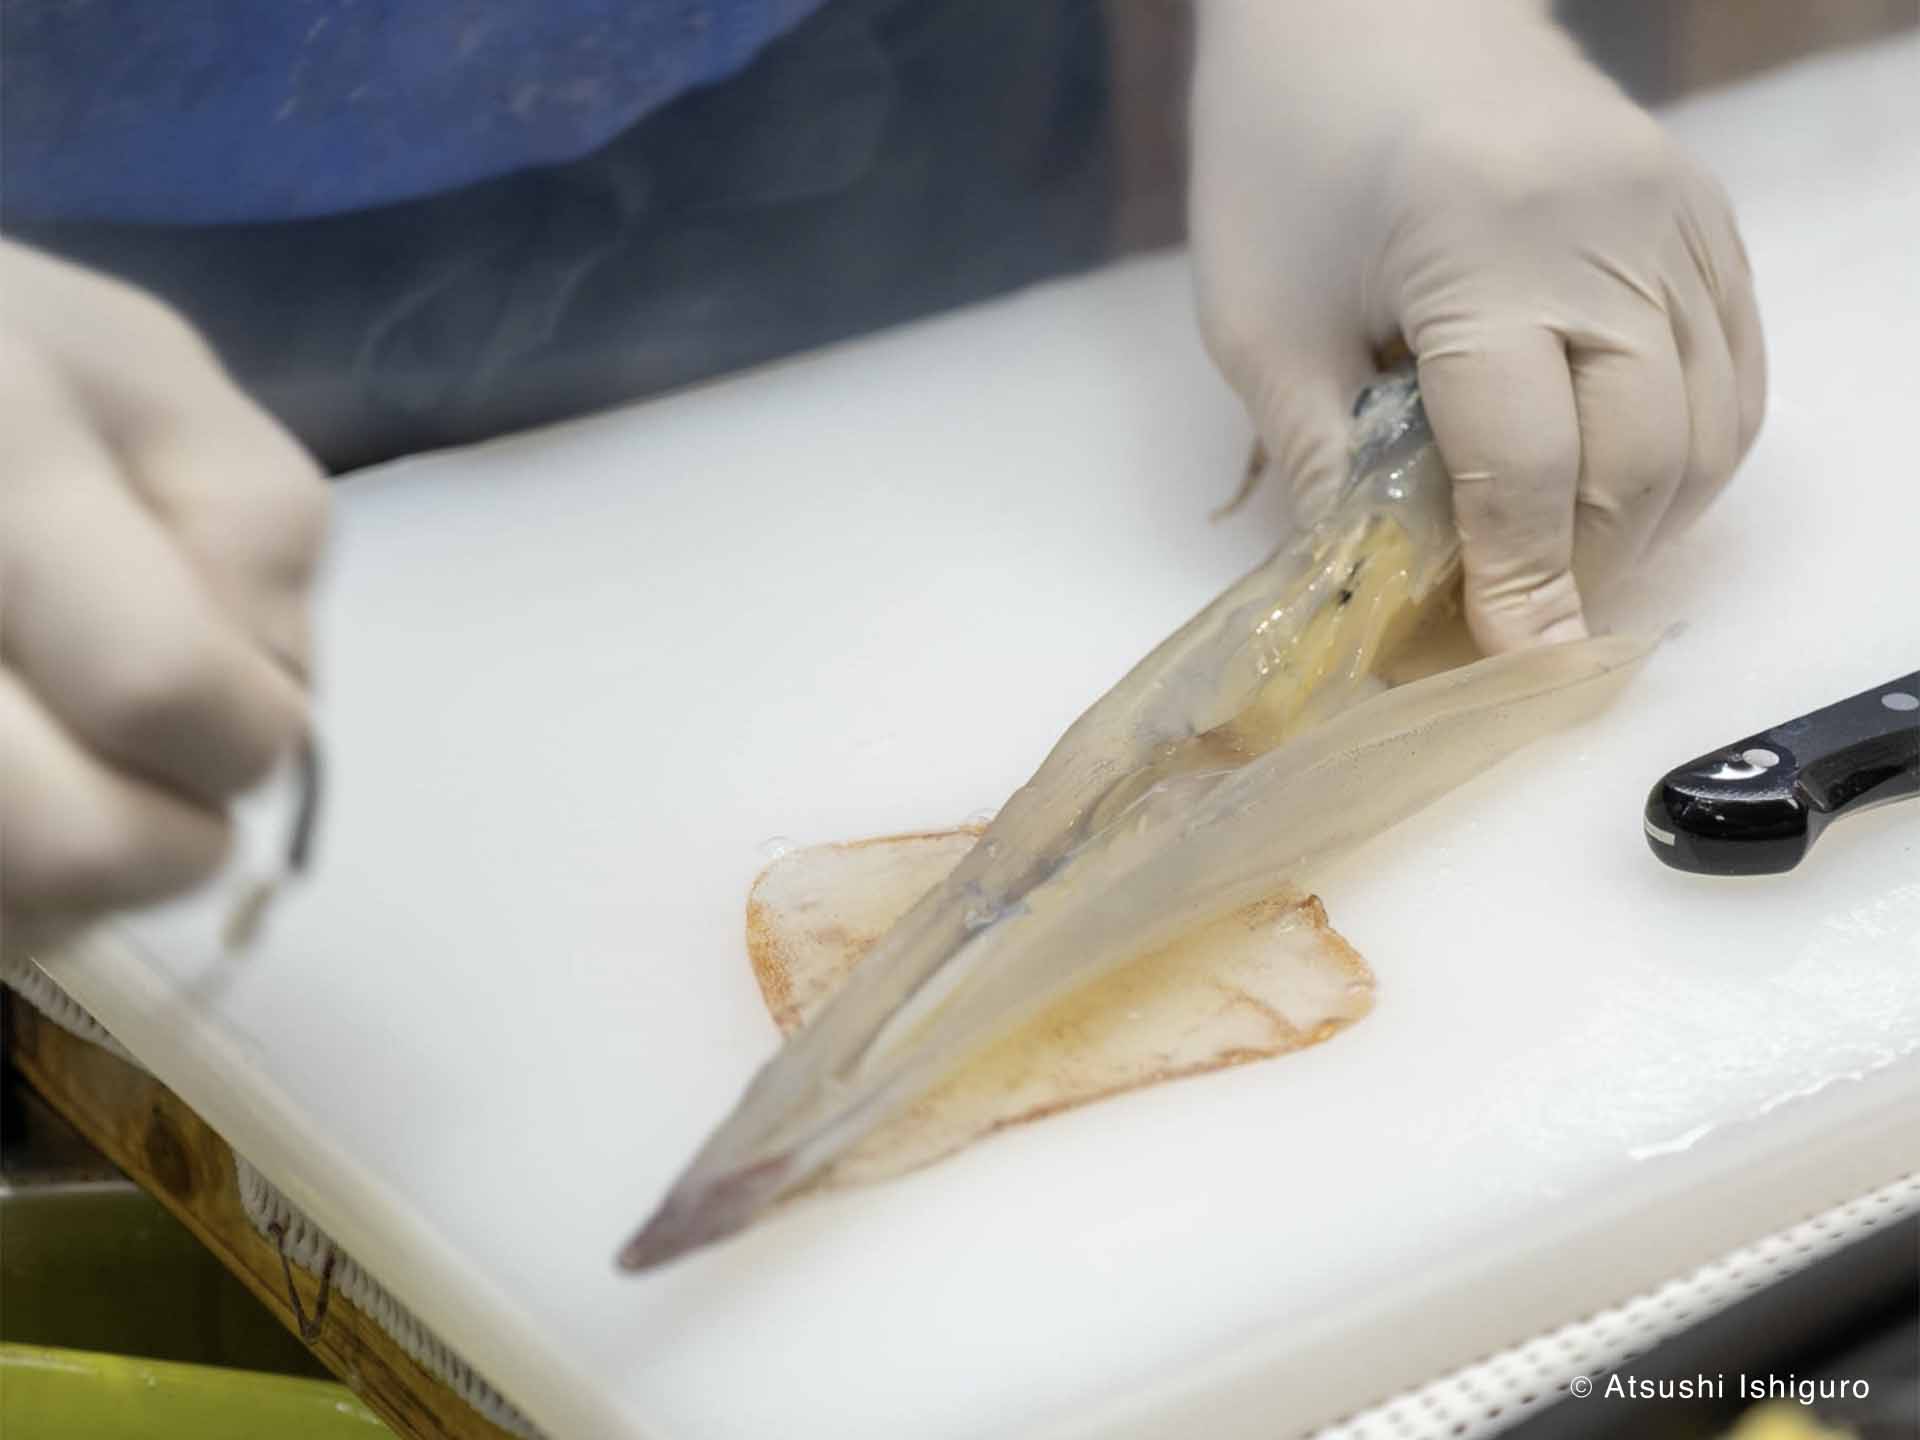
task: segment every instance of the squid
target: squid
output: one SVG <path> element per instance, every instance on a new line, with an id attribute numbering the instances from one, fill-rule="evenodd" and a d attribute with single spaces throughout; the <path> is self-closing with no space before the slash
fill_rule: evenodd
<path id="1" fill-rule="evenodd" d="M 617 1258 L 623 1270 L 644 1270 L 737 1233 L 816 1181 L 833 1162 L 987 1045 L 1062 996 L 1126 961 L 1296 883 L 1305 870 L 1380 833 L 1537 737 L 1577 722 L 1606 703 L 1651 648 L 1638 636 L 1603 636 L 1489 658 L 1390 684 L 1431 665 L 1457 609 L 1458 546 L 1449 485 L 1410 371 L 1371 384 L 1357 403 L 1349 475 L 1326 519 L 1292 539 L 1153 650 L 1073 724 L 948 876 L 895 923 L 828 1004 L 766 1063 Z"/>

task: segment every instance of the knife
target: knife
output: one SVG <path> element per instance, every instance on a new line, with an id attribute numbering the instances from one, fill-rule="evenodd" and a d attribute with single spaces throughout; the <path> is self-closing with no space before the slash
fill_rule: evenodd
<path id="1" fill-rule="evenodd" d="M 1651 789 L 1642 827 L 1653 854 L 1674 869 L 1710 875 L 1780 874 L 1797 866 L 1829 824 L 1840 817 L 1920 793 L 1920 672 L 1915 672 L 1704 754 L 1669 772 Z"/>
<path id="2" fill-rule="evenodd" d="M 227 912 L 221 935 L 223 953 L 237 956 L 249 950 L 263 927 L 266 915 L 274 900 L 289 883 L 304 876 L 310 866 L 322 795 L 322 769 L 318 741 L 310 732 L 301 739 L 293 758 L 294 810 L 285 848 L 274 869 L 264 876 L 246 882 Z"/>

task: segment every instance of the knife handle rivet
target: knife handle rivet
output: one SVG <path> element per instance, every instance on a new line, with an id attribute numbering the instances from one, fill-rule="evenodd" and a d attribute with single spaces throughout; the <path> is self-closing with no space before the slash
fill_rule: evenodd
<path id="1" fill-rule="evenodd" d="M 1755 747 L 1742 752 L 1741 759 L 1757 770 L 1764 770 L 1779 765 L 1781 758 L 1778 753 L 1770 749 Z"/>
<path id="2" fill-rule="evenodd" d="M 1882 706 L 1897 712 L 1908 712 L 1920 710 L 1920 697 L 1910 693 L 1896 690 L 1885 693 L 1880 698 Z"/>

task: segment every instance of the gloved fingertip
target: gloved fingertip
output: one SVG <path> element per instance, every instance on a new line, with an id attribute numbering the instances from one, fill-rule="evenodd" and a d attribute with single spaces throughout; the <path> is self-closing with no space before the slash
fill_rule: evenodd
<path id="1" fill-rule="evenodd" d="M 1327 466 L 1319 466 L 1295 478 L 1290 489 L 1292 516 L 1297 527 L 1304 529 L 1318 522 L 1332 510 L 1341 492 L 1346 475 L 1344 469 Z"/>
<path id="2" fill-rule="evenodd" d="M 1270 451 L 1275 454 L 1277 472 L 1283 475 L 1294 523 L 1303 529 L 1323 519 L 1335 505 L 1349 475 L 1348 433 L 1344 414 L 1330 412 L 1292 431 L 1286 451 L 1278 451 L 1269 440 Z"/>
<path id="3" fill-rule="evenodd" d="M 1544 644 L 1564 643 L 1588 638 L 1589 632 L 1583 616 L 1577 614 L 1553 622 L 1538 634 L 1537 643 Z"/>
<path id="4" fill-rule="evenodd" d="M 1368 372 L 1363 359 L 1350 365 L 1335 358 L 1318 356 L 1277 369 L 1258 388 L 1252 408 L 1269 465 L 1269 476 L 1283 483 L 1295 525 L 1304 528 L 1318 522 L 1337 499 L 1349 469 L 1348 442 L 1353 396 Z"/>
<path id="5" fill-rule="evenodd" d="M 1478 646 L 1489 655 L 1585 638 L 1589 634 L 1577 585 L 1569 572 L 1552 579 L 1523 587 L 1510 585 L 1481 590 L 1469 582 L 1466 593 L 1468 626 Z"/>

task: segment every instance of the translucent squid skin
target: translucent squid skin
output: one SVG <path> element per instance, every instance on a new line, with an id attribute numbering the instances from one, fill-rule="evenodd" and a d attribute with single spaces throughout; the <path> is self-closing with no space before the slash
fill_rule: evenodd
<path id="1" fill-rule="evenodd" d="M 1327 520 L 1282 548 L 1154 650 L 1070 728 L 954 871 L 894 926 L 823 1011 L 765 1065 L 619 1261 L 642 1269 L 743 1228 L 983 1045 L 1077 983 L 1296 880 L 1305 867 L 1388 828 L 1524 744 L 1596 711 L 1650 648 L 1638 638 L 1604 637 L 1491 658 L 1384 691 L 1378 674 L 1449 601 L 1459 555 L 1444 473 L 1410 375 L 1372 386 L 1358 407 L 1352 476 Z"/>

